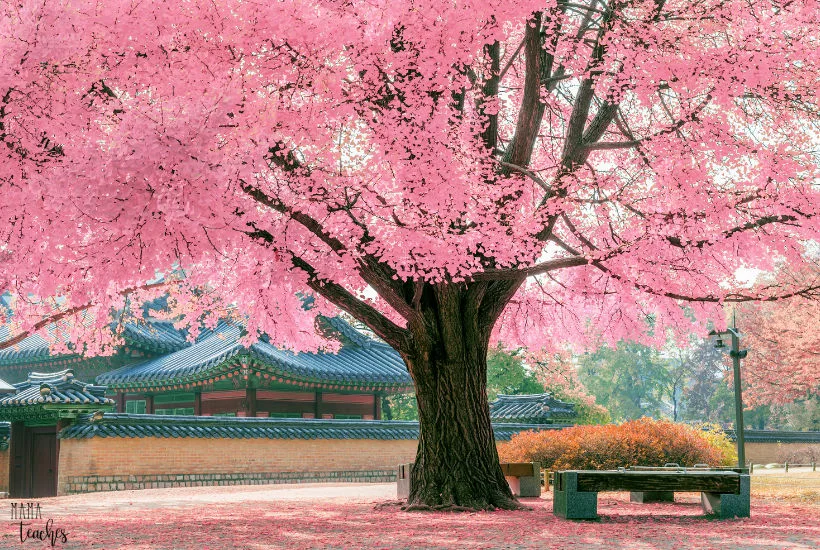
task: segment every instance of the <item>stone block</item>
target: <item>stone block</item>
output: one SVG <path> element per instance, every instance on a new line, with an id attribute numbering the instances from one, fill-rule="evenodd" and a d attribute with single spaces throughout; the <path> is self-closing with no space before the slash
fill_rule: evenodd
<path id="1" fill-rule="evenodd" d="M 556 478 L 553 487 L 553 515 L 567 519 L 597 519 L 597 492 L 578 492 L 578 472 L 567 471 L 569 472 L 556 472 Z"/>
<path id="2" fill-rule="evenodd" d="M 524 497 L 540 497 L 542 488 L 541 486 L 540 475 L 535 476 L 523 476 L 519 478 L 519 496 Z"/>
<path id="3" fill-rule="evenodd" d="M 705 513 L 717 515 L 720 519 L 725 519 L 737 517 L 750 517 L 750 478 L 748 474 L 740 474 L 740 494 L 701 493 L 701 501 Z"/>
<path id="4" fill-rule="evenodd" d="M 413 465 L 411 462 L 406 464 L 400 464 L 397 469 L 397 499 L 408 499 L 410 492 L 410 481 Z"/>
<path id="5" fill-rule="evenodd" d="M 505 479 L 507 482 L 513 495 L 516 496 L 520 496 L 520 488 L 519 477 L 515 476 L 505 476 Z"/>

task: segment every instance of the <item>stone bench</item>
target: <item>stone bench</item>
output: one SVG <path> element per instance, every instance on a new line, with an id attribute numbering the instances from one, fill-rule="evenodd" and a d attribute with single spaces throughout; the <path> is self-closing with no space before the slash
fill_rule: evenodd
<path id="1" fill-rule="evenodd" d="M 501 463 L 502 471 L 514 495 L 522 497 L 539 497 L 541 494 L 540 463 Z M 397 471 L 397 499 L 409 499 L 410 489 L 410 481 L 413 463 L 399 464 Z"/>
<path id="2" fill-rule="evenodd" d="M 553 491 L 553 511 L 556 516 L 568 519 L 597 519 L 597 494 L 601 491 L 628 491 L 643 494 L 685 492 L 700 492 L 702 505 L 706 514 L 714 514 L 721 518 L 750 517 L 750 480 L 748 474 L 731 471 L 638 471 L 628 470 L 606 471 L 582 471 L 573 470 L 555 472 Z M 642 503 L 650 500 L 641 498 Z"/>

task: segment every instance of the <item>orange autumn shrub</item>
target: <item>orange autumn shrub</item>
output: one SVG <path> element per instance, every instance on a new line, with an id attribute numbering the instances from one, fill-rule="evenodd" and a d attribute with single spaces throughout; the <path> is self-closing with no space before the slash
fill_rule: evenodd
<path id="1" fill-rule="evenodd" d="M 557 430 L 534 431 L 522 432 L 513 436 L 509 442 L 499 444 L 499 454 L 502 462 L 540 462 L 542 468 L 553 470 L 566 469 L 579 469 L 600 470 L 631 466 L 662 466 L 668 462 L 690 467 L 696 464 L 721 465 L 724 461 L 723 452 L 700 434 L 700 430 L 686 425 L 644 418 L 617 425 L 587 425 Z"/>

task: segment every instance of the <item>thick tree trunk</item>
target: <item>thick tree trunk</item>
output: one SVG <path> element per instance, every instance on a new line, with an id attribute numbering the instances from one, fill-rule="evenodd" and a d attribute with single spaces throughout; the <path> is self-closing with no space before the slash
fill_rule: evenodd
<path id="1" fill-rule="evenodd" d="M 411 481 L 411 490 L 408 501 L 410 508 L 489 509 L 497 508 L 512 509 L 519 507 L 513 496 L 501 470 L 490 419 L 486 388 L 486 357 L 477 362 L 443 363 L 430 360 L 424 364 L 414 361 L 420 428 L 419 443 Z"/>
<path id="2" fill-rule="evenodd" d="M 490 331 L 471 320 L 473 316 L 459 307 L 457 315 L 448 315 L 437 309 L 435 316 L 437 328 L 428 343 L 416 353 L 405 357 L 415 382 L 420 424 L 419 444 L 411 479 L 411 490 L 408 501 L 408 509 L 513 509 L 522 507 L 514 498 L 501 470 L 490 418 L 486 389 L 487 371 L 486 356 Z M 464 306 L 463 294 L 458 301 Z"/>

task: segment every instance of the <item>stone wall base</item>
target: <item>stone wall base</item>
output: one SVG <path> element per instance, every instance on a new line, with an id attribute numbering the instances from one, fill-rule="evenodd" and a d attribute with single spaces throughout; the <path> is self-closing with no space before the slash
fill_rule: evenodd
<path id="1" fill-rule="evenodd" d="M 344 482 L 371 483 L 396 482 L 396 470 L 364 470 L 360 471 L 297 472 L 241 473 L 211 474 L 159 474 L 155 475 L 71 476 L 61 486 L 59 494 L 71 494 L 102 491 L 133 490 L 142 489 L 180 487 L 211 486 L 249 485 Z"/>

